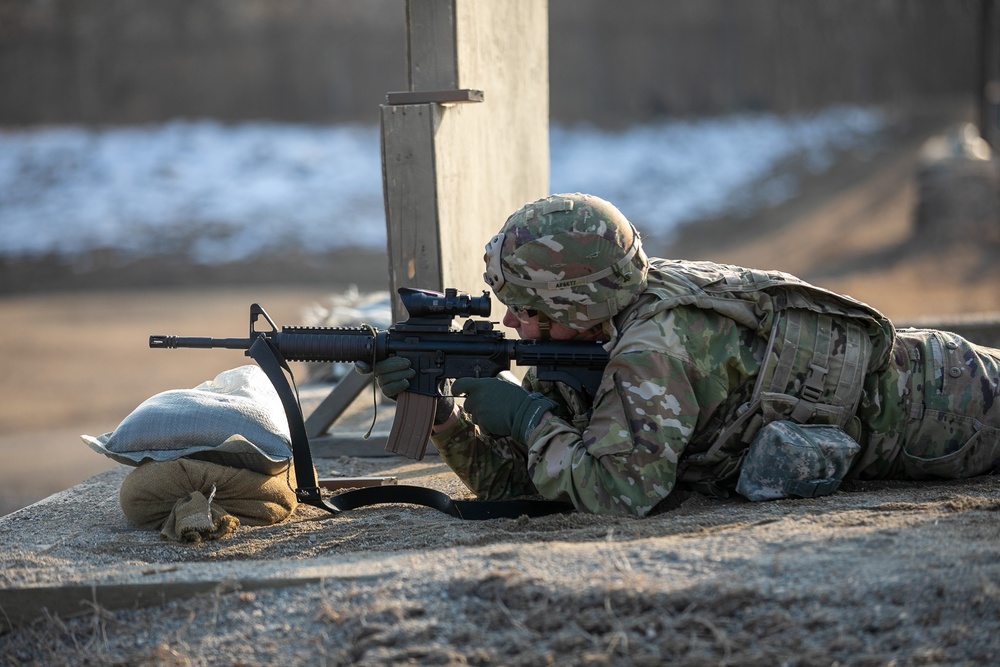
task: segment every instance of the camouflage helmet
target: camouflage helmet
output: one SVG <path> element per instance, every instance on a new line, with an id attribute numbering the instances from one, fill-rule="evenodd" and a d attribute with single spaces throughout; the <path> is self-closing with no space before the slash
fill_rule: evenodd
<path id="1" fill-rule="evenodd" d="M 485 259 L 487 266 L 484 278 L 501 301 L 508 306 L 539 310 L 552 320 L 577 330 L 586 330 L 599 321 L 610 319 L 633 301 L 646 285 L 648 261 L 642 249 L 639 234 L 622 213 L 610 203 L 593 195 L 576 193 L 553 195 L 525 205 L 509 217 L 500 232 L 487 243 Z"/>

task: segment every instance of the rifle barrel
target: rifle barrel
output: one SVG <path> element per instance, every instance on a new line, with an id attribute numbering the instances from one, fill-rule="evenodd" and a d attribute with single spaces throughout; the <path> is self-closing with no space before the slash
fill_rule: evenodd
<path id="1" fill-rule="evenodd" d="M 249 349 L 252 343 L 250 338 L 222 338 L 200 337 L 188 337 L 165 335 L 152 335 L 149 339 L 149 347 L 173 349 L 182 348 L 208 348 Z"/>

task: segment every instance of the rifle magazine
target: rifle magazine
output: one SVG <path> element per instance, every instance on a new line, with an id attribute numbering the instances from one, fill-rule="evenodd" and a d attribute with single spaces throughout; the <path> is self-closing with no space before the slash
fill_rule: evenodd
<path id="1" fill-rule="evenodd" d="M 385 449 L 391 452 L 419 461 L 424 457 L 435 415 L 438 398 L 407 391 L 401 393 L 397 399 L 396 412 Z"/>

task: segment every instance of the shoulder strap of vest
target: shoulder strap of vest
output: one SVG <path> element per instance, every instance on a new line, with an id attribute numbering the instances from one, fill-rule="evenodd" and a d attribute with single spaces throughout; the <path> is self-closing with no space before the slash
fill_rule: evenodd
<path id="1" fill-rule="evenodd" d="M 647 287 L 639 299 L 620 314 L 615 322 L 622 324 L 635 319 L 645 319 L 678 306 L 685 305 L 714 311 L 756 332 L 761 338 L 769 339 L 778 313 L 791 309 L 799 309 L 852 319 L 865 330 L 875 347 L 871 361 L 871 369 L 882 368 L 889 361 L 890 341 L 896 336 L 893 326 L 881 312 L 865 303 L 811 284 L 781 271 L 764 271 L 704 261 L 668 260 L 653 258 L 650 262 Z"/>

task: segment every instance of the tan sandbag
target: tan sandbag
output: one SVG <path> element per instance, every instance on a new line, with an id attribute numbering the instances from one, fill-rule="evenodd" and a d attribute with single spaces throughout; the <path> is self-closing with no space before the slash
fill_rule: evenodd
<path id="1" fill-rule="evenodd" d="M 291 467 L 274 476 L 199 460 L 181 458 L 170 461 L 152 461 L 140 465 L 123 480 L 119 494 L 120 505 L 128 520 L 137 526 L 149 529 L 161 529 L 174 510 L 196 492 L 206 499 L 211 497 L 213 484 L 216 490 L 210 504 L 211 510 L 219 509 L 247 525 L 270 525 L 286 519 L 297 506 L 294 471 Z M 184 518 L 175 514 L 172 520 L 176 522 Z M 208 503 L 204 503 L 207 517 Z"/>

